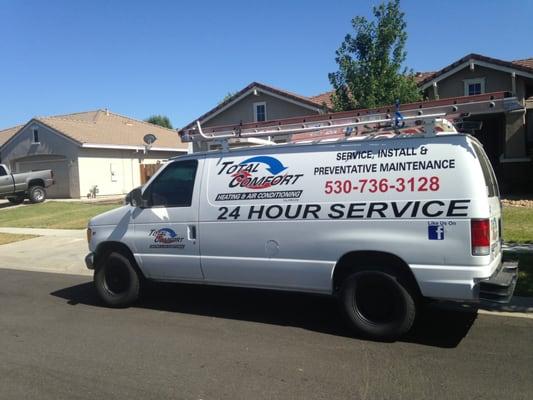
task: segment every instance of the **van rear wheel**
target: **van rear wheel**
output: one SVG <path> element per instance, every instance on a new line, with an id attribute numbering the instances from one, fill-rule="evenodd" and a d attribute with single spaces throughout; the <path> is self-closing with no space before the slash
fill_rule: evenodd
<path id="1" fill-rule="evenodd" d="M 140 288 L 140 279 L 139 275 L 133 266 L 129 258 L 118 252 L 110 252 L 102 261 L 101 265 L 96 268 L 94 275 L 94 283 L 99 296 L 108 306 L 115 307 L 126 307 L 132 304 L 139 298 Z"/>
<path id="2" fill-rule="evenodd" d="M 415 319 L 416 311 L 415 297 L 408 288 L 408 285 L 402 284 L 400 277 L 386 271 L 376 270 L 367 270 L 357 272 L 349 276 L 344 282 L 341 289 L 341 299 L 344 310 L 351 325 L 360 333 L 369 338 L 380 340 L 394 340 L 407 332 L 412 326 Z"/>

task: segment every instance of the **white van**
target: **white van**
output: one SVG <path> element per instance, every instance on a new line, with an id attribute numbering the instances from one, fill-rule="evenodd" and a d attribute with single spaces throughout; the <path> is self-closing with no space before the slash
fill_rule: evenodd
<path id="1" fill-rule="evenodd" d="M 137 300 L 144 280 L 169 281 L 296 291 L 338 296 L 348 318 L 358 331 L 373 338 L 394 338 L 409 330 L 415 318 L 418 306 L 424 298 L 476 302 L 482 299 L 507 303 L 512 295 L 517 277 L 516 264 L 502 264 L 501 207 L 495 176 L 481 145 L 475 138 L 452 130 L 431 136 L 401 135 L 357 137 L 329 142 L 278 145 L 191 154 L 170 160 L 148 183 L 129 194 L 129 204 L 93 218 L 88 225 L 89 254 L 86 259 L 87 267 L 94 270 L 94 281 L 99 295 L 109 306 L 126 306 Z"/>

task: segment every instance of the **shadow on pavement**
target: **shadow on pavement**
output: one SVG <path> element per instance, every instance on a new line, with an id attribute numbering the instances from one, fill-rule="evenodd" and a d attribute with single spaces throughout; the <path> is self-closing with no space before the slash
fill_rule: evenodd
<path id="1" fill-rule="evenodd" d="M 317 332 L 347 337 L 355 337 L 345 321 L 335 299 L 330 297 L 296 293 L 250 289 L 194 285 L 161 283 L 149 285 L 143 298 L 135 307 L 142 308 L 256 322 L 284 326 L 291 326 Z M 466 335 L 477 316 L 477 310 L 459 311 L 432 306 L 424 308 L 413 329 L 402 341 L 437 347 L 450 348 L 456 347 Z M 80 304 L 101 307 L 105 307 L 98 298 L 92 283 L 90 282 L 54 291 L 51 295 L 65 299 L 73 306 Z"/>

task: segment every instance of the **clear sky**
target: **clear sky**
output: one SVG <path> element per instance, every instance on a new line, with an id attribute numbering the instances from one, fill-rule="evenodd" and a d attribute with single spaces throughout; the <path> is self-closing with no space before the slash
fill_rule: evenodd
<path id="1" fill-rule="evenodd" d="M 69 0 L 0 0 L 0 129 L 27 122 L 32 116 L 53 115 L 103 108 L 139 119 L 158 113 L 168 115 L 175 127 L 181 127 L 214 106 L 229 92 L 237 91 L 254 80 L 308 96 L 330 90 L 327 74 L 335 70 L 334 52 L 351 28 L 350 19 L 356 15 L 370 15 L 371 7 L 379 1 L 345 0 L 189 1 L 185 2 L 154 0 L 139 1 Z M 402 0 L 408 24 L 407 66 L 419 72 L 439 69 L 471 52 L 508 60 L 533 57 L 533 0 L 479 1 L 454 0 L 428 1 Z"/>

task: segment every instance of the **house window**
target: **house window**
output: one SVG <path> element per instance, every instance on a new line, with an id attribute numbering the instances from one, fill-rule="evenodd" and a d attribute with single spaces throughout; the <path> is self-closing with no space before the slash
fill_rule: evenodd
<path id="1" fill-rule="evenodd" d="M 464 80 L 464 86 L 465 96 L 470 96 L 477 95 L 485 93 L 485 78 L 477 78 L 475 79 L 470 79 Z"/>
<path id="2" fill-rule="evenodd" d="M 39 133 L 37 128 L 33 128 L 32 132 L 33 134 L 33 143 L 39 143 Z"/>
<path id="3" fill-rule="evenodd" d="M 266 103 L 264 102 L 257 102 L 259 103 L 254 103 L 253 108 L 254 106 L 254 120 L 255 122 L 259 122 L 266 121 L 267 118 L 266 113 Z"/>

